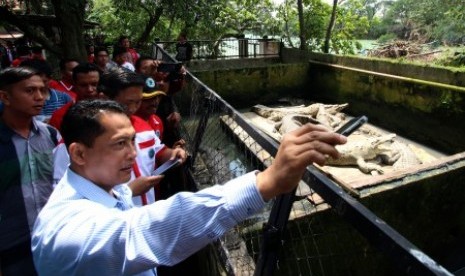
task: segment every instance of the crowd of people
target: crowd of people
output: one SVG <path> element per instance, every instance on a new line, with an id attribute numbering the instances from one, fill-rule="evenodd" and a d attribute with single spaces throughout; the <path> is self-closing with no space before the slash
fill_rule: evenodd
<path id="1" fill-rule="evenodd" d="M 335 145 L 345 143 L 346 139 L 319 126 L 309 124 L 287 135 L 283 140 L 273 165 L 262 172 L 255 171 L 239 177 L 227 183 L 197 192 L 184 192 L 187 188 L 179 168 L 170 178 L 152 174 L 156 167 L 176 158 L 184 165 L 188 157 L 184 141 L 178 131 L 181 117 L 174 104 L 173 95 L 182 90 L 186 68 L 182 67 L 177 72 L 161 72 L 157 69 L 163 62 L 137 53 L 130 45 L 128 37 L 122 36 L 112 52 L 113 62 L 106 47 L 89 48 L 88 60 L 62 59 L 59 65 L 60 78 L 52 79 L 53 69 L 44 57 L 33 57 L 31 51 L 24 53 L 0 71 L 0 229 L 0 276 L 17 275 L 157 275 L 156 267 L 174 265 L 217 238 L 239 222 L 261 209 L 268 200 L 279 194 L 291 191 L 297 184 L 306 166 L 313 162 L 324 164 L 325 155 L 338 156 Z"/>

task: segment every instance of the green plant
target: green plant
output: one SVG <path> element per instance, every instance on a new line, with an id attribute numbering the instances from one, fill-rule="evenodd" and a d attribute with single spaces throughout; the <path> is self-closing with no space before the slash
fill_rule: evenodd
<path id="1" fill-rule="evenodd" d="M 382 44 L 387 43 L 393 41 L 397 39 L 397 35 L 393 33 L 387 33 L 389 34 L 385 34 L 380 36 L 377 41 Z"/>

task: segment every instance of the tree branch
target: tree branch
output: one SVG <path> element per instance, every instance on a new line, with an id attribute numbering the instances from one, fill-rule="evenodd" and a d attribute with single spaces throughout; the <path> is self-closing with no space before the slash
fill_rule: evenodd
<path id="1" fill-rule="evenodd" d="M 25 35 L 41 45 L 47 50 L 61 57 L 62 53 L 60 48 L 56 46 L 41 32 L 27 24 L 24 20 L 20 20 L 18 17 L 5 7 L 0 7 L 0 21 L 8 23 L 15 26 L 25 34 Z"/>
<path id="2" fill-rule="evenodd" d="M 146 24 L 144 30 L 138 39 L 136 44 L 139 48 L 142 44 L 146 43 L 149 37 L 151 32 L 155 26 L 158 22 L 160 18 L 163 13 L 163 8 L 164 7 L 160 6 L 155 9 L 155 13 L 152 15 L 150 11 L 146 10 L 149 14 L 149 19 Z M 145 10 L 145 5 L 143 5 L 143 6 Z"/>

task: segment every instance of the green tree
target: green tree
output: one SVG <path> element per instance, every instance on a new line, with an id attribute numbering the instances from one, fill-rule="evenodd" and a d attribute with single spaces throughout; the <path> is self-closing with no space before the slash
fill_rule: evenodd
<path id="1" fill-rule="evenodd" d="M 325 40 L 323 47 L 323 52 L 327 52 L 331 51 L 338 54 L 354 54 L 354 48 L 360 49 L 361 45 L 355 41 L 357 38 L 365 36 L 367 34 L 369 26 L 369 21 L 366 14 L 359 12 L 364 9 L 362 1 L 354 0 L 350 0 L 346 1 L 342 0 L 335 0 L 331 14 L 331 18 L 328 24 Z"/>
<path id="2" fill-rule="evenodd" d="M 329 53 L 331 36 L 334 26 L 336 22 L 337 11 L 337 7 L 340 1 L 341 2 L 345 0 L 333 0 L 332 10 L 329 22 L 327 27 L 326 32 L 323 48 L 323 52 L 325 53 Z"/>
<path id="3" fill-rule="evenodd" d="M 162 0 L 158 1 L 132 0 L 117 1 L 113 0 L 94 0 L 92 10 L 88 18 L 92 20 L 99 20 L 102 24 L 103 33 L 106 37 L 107 42 L 114 41 L 119 35 L 124 34 L 133 38 L 141 46 L 157 37 L 163 40 L 175 40 L 180 31 L 187 33 L 191 38 L 195 37 L 199 39 L 218 40 L 224 37 L 244 35 L 247 31 L 257 34 L 276 30 L 277 25 L 269 15 L 273 12 L 273 6 L 270 1 L 244 0 L 227 1 L 223 0 L 200 0 L 194 1 L 180 0 L 172 1 Z"/>
<path id="4" fill-rule="evenodd" d="M 436 40 L 446 43 L 463 43 L 465 30 L 464 17 L 465 9 L 463 1 L 447 0 L 397 0 L 387 9 L 386 16 L 383 18 L 382 25 L 387 26 L 386 31 L 394 33 L 401 39 L 415 40 L 421 42 L 426 42 Z"/>
<path id="5" fill-rule="evenodd" d="M 78 0 L 74 1 L 70 0 L 57 0 L 47 1 L 34 0 L 30 1 L 25 1 L 26 6 L 24 10 L 20 13 L 13 11 L 9 5 L 5 4 L 0 5 L 0 23 L 14 26 L 24 33 L 27 37 L 31 39 L 59 57 L 71 57 L 85 60 L 86 54 L 83 37 L 84 29 L 84 17 L 86 4 L 86 0 Z M 38 24 L 30 23 L 25 19 L 35 14 L 36 15 L 44 15 L 51 19 L 47 21 L 43 20 Z"/>

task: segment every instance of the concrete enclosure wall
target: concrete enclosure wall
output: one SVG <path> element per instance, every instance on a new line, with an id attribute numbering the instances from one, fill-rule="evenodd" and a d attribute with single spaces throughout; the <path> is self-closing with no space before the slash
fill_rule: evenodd
<path id="1" fill-rule="evenodd" d="M 449 154 L 465 151 L 465 143 L 462 138 L 465 134 L 465 88 L 460 86 L 464 79 L 465 74 L 437 68 L 429 71 L 420 66 L 416 67 L 409 66 L 409 74 L 402 75 L 405 69 L 403 64 L 392 64 L 381 61 L 377 66 L 376 61 L 362 59 L 350 61 L 351 66 L 346 66 L 335 63 L 321 62 L 322 58 L 318 60 L 309 60 L 309 70 L 308 75 L 312 90 L 308 97 L 316 101 L 343 103 L 349 103 L 348 111 L 354 115 L 366 114 L 372 123 Z M 447 83 L 443 82 L 431 81 L 438 75 L 448 76 Z M 365 70 L 369 68 L 380 68 L 384 70 L 377 71 Z"/>
<path id="2" fill-rule="evenodd" d="M 216 64 L 209 63 L 208 68 L 204 65 L 200 68 L 194 65 L 188 68 L 194 75 L 224 98 L 228 102 L 236 108 L 240 109 L 246 107 L 259 103 L 263 104 L 274 103 L 278 98 L 294 97 L 298 97 L 298 94 L 308 86 L 308 78 L 306 77 L 308 69 L 308 63 L 292 64 L 287 64 L 277 63 L 269 60 L 270 64 L 263 64 L 263 62 L 250 62 L 250 60 L 245 60 L 249 62 L 229 62 L 223 61 Z"/>
<path id="3" fill-rule="evenodd" d="M 461 137 L 465 137 L 465 75 L 464 71 L 426 66 L 418 66 L 383 60 L 310 53 L 292 49 L 283 49 L 281 59 L 250 59 L 211 61 L 190 65 L 189 69 L 201 80 L 237 108 L 248 107 L 259 103 L 266 104 L 276 102 L 278 98 L 300 97 L 308 101 L 331 103 L 350 103 L 346 113 L 353 115 L 366 114 L 372 123 L 449 154 L 465 151 L 465 143 Z"/>

